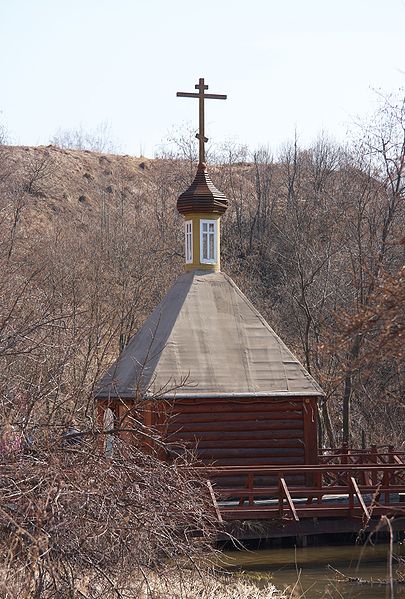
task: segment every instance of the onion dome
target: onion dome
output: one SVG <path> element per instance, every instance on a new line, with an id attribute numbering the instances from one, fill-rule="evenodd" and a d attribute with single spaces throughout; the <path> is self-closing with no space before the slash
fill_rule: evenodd
<path id="1" fill-rule="evenodd" d="M 201 162 L 198 166 L 196 175 L 190 187 L 180 195 L 177 201 L 177 209 L 180 214 L 199 213 L 208 213 L 221 215 L 228 209 L 228 201 L 225 195 L 214 186 L 209 175 L 205 164 Z"/>

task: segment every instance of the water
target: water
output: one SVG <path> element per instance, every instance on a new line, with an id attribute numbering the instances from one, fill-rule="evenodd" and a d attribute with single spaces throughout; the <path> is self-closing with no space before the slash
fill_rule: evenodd
<path id="1" fill-rule="evenodd" d="M 288 587 L 296 590 L 292 597 L 310 599 L 381 599 L 390 598 L 389 585 L 361 585 L 345 581 L 339 581 L 337 575 L 329 569 L 329 564 L 347 576 L 371 580 L 388 579 L 387 564 L 388 546 L 383 544 L 365 547 L 352 545 L 299 548 L 277 548 L 254 551 L 240 551 L 224 552 L 225 566 L 228 570 L 243 570 L 245 576 L 254 577 L 259 585 L 270 579 L 277 588 L 282 589 Z M 397 584 L 394 589 L 394 598 L 405 598 L 405 584 Z M 396 544 L 393 555 L 405 556 L 405 546 Z M 393 564 L 394 579 L 399 565 L 394 559 Z M 403 563 L 400 569 L 405 576 L 405 568 Z"/>

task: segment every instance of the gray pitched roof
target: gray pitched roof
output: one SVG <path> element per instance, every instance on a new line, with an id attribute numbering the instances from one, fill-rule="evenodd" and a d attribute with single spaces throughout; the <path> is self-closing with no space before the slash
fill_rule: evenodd
<path id="1" fill-rule="evenodd" d="M 142 394 L 170 397 L 206 397 L 323 395 L 322 390 L 231 279 L 223 273 L 191 271 L 179 277 L 166 295 L 138 332 L 130 341 L 115 364 L 111 366 L 97 387 L 95 397 L 133 397 L 138 388 Z"/>

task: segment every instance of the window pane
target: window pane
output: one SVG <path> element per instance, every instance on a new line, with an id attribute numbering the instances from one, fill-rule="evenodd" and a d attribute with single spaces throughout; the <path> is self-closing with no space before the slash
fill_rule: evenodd
<path id="1" fill-rule="evenodd" d="M 185 246 L 186 262 L 190 263 L 191 261 L 192 263 L 192 224 L 190 221 L 186 221 L 188 222 L 185 222 Z"/>
<path id="2" fill-rule="evenodd" d="M 214 234 L 210 234 L 209 237 L 209 259 L 213 260 L 214 258 L 215 253 L 214 250 Z"/>
<path id="3" fill-rule="evenodd" d="M 209 231 L 213 233 L 214 233 L 214 223 L 209 223 Z"/>
<path id="4" fill-rule="evenodd" d="M 207 223 L 203 223 L 202 226 L 203 232 L 207 232 L 208 228 L 207 230 Z"/>
<path id="5" fill-rule="evenodd" d="M 205 233 L 203 233 L 202 244 L 202 251 L 203 259 L 208 259 L 208 255 L 207 238 L 207 234 Z"/>

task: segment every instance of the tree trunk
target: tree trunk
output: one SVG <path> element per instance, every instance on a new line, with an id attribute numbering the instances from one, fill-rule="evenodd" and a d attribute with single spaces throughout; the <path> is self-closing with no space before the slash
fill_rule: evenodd
<path id="1" fill-rule="evenodd" d="M 335 436 L 331 419 L 330 417 L 328 405 L 326 400 L 323 400 L 322 407 L 321 406 L 323 420 L 329 443 L 332 449 L 336 447 Z"/>
<path id="2" fill-rule="evenodd" d="M 343 404 L 343 435 L 342 442 L 345 443 L 350 444 L 351 423 L 350 421 L 352 392 L 353 388 L 353 371 L 352 367 L 353 363 L 358 357 L 360 349 L 361 336 L 359 333 L 355 338 L 351 349 L 348 356 L 348 361 L 350 361 L 349 368 L 344 381 Z"/>

